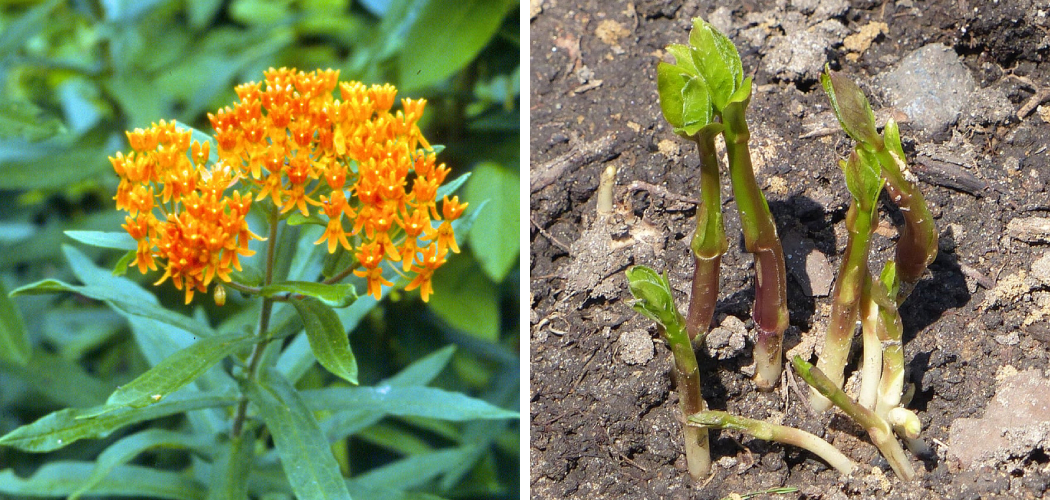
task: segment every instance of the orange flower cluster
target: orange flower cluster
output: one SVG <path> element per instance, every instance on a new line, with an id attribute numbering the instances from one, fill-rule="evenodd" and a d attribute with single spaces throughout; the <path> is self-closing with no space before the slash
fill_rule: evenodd
<path id="1" fill-rule="evenodd" d="M 401 99 L 402 110 L 392 111 L 397 90 L 392 86 L 338 81 L 338 70 L 304 72 L 270 68 L 262 83 L 250 82 L 236 87 L 239 102 L 208 115 L 214 128 L 220 167 L 204 178 L 203 162 L 209 155 L 195 144 L 187 160 L 186 149 L 140 137 L 154 132 L 128 133 L 135 151 L 149 151 L 148 161 L 119 156 L 111 160 L 123 179 L 117 207 L 145 215 L 129 220 L 128 231 L 141 242 L 137 262 L 143 271 L 158 256 L 168 258 L 168 272 L 179 286 L 191 274 L 171 265 L 171 257 L 154 252 L 156 238 L 147 226 L 137 225 L 140 218 L 148 221 L 154 205 L 139 201 L 161 188 L 165 204 L 176 193 L 184 197 L 202 183 L 217 189 L 220 177 L 231 184 L 246 183 L 256 202 L 269 198 L 284 214 L 295 209 L 306 218 L 320 218 L 326 229 L 316 244 L 326 242 L 330 254 L 340 247 L 356 256 L 356 275 L 367 279 L 368 293 L 379 299 L 382 285 L 393 285 L 384 276 L 384 262 L 399 262 L 401 270 L 389 265 L 395 273 L 415 273 L 406 290 L 420 289 L 424 302 L 432 295 L 431 276 L 446 261 L 449 250 L 459 252 L 451 222 L 462 214 L 466 204 L 445 196 L 439 213 L 436 193 L 450 171 L 444 164 L 436 164 L 436 155 L 417 125 L 425 109 L 426 100 Z M 244 255 L 250 231 L 237 238 L 236 251 L 223 250 L 215 264 L 202 265 L 189 285 L 204 287 L 214 274 L 228 281 L 226 264 L 237 265 L 236 254 Z M 127 175 L 129 163 L 143 163 L 150 172 L 159 155 L 166 155 L 166 161 L 180 164 L 169 188 L 168 178 L 141 183 L 142 174 Z M 225 201 L 220 190 L 206 201 L 201 193 L 198 204 L 210 213 L 241 214 L 233 201 Z M 253 197 L 236 194 L 237 205 L 247 207 Z M 167 207 L 177 218 L 190 211 Z M 180 251 L 194 252 L 199 243 Z M 193 294 L 187 285 L 187 301 Z"/>
<path id="2" fill-rule="evenodd" d="M 245 219 L 252 201 L 238 192 L 226 197 L 225 192 L 236 180 L 236 173 L 220 161 L 210 168 L 204 167 L 211 150 L 208 143 L 191 142 L 189 131 L 176 129 L 175 122 L 160 122 L 145 130 L 140 129 L 127 133 L 132 150 L 127 156 L 119 152 L 109 159 L 121 180 L 115 197 L 118 209 L 129 211 L 124 229 L 139 242 L 134 262 L 143 274 L 148 269 L 156 270 L 159 260 L 165 271 L 158 284 L 170 277 L 178 289 L 185 289 L 187 304 L 191 301 L 195 290 L 205 292 L 215 276 L 229 282 L 231 269 L 240 270 L 239 256 L 251 256 L 254 252 L 248 249 L 249 240 L 260 238 L 250 231 Z"/>

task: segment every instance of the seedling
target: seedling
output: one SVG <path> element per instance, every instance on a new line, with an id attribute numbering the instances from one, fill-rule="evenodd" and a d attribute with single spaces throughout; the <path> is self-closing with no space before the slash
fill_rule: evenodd
<path id="1" fill-rule="evenodd" d="M 662 113 L 677 135 L 697 143 L 701 161 L 701 203 L 697 213 L 697 229 L 691 244 L 695 259 L 695 268 L 687 320 L 689 338 L 699 345 L 709 328 L 717 299 L 721 258 L 727 246 L 721 211 L 719 164 L 715 149 L 715 136 L 722 134 L 725 141 L 732 187 L 740 215 L 746 248 L 755 258 L 756 277 L 753 316 L 757 330 L 754 354 L 756 366 L 755 384 L 762 390 L 770 389 L 778 382 L 782 368 L 782 335 L 788 324 L 785 265 L 782 249 L 768 205 L 755 179 L 748 144 L 750 136 L 745 116 L 752 89 L 752 78 L 743 78 L 742 64 L 736 48 L 728 38 L 702 19 L 695 18 L 688 45 L 671 44 L 666 50 L 677 59 L 675 64 L 659 63 L 658 68 L 658 86 Z"/>
<path id="2" fill-rule="evenodd" d="M 632 306 L 635 310 L 658 323 L 660 332 L 672 351 L 679 397 L 679 405 L 683 417 L 706 410 L 706 403 L 701 396 L 699 370 L 695 353 L 685 328 L 685 320 L 677 309 L 666 274 L 661 275 L 646 266 L 634 266 L 626 271 L 630 291 L 638 301 Z M 711 465 L 708 430 L 703 427 L 683 425 L 688 472 L 696 481 L 709 474 Z"/>

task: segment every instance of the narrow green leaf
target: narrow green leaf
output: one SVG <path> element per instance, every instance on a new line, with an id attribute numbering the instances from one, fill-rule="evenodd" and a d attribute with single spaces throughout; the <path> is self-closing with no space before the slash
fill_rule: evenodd
<path id="1" fill-rule="evenodd" d="M 74 492 L 69 495 L 69 500 L 75 500 L 87 493 L 97 486 L 113 472 L 117 467 L 122 466 L 144 452 L 154 448 L 175 449 L 196 449 L 202 452 L 211 442 L 211 438 L 199 435 L 191 435 L 160 429 L 149 429 L 144 431 L 126 436 L 115 442 L 108 447 L 100 454 L 90 475 Z"/>
<path id="2" fill-rule="evenodd" d="M 428 384 L 442 372 L 448 364 L 456 350 L 456 345 L 450 345 L 433 352 L 413 363 L 395 375 L 387 379 L 382 383 L 393 387 L 420 386 Z"/>
<path id="3" fill-rule="evenodd" d="M 0 438 L 0 445 L 9 446 L 28 452 L 47 452 L 61 448 L 79 440 L 104 438 L 116 430 L 131 424 L 200 409 L 233 405 L 238 401 L 236 395 L 223 392 L 215 392 L 203 393 L 197 392 L 173 395 L 160 403 L 140 409 L 124 408 L 109 412 L 105 411 L 105 406 L 89 408 L 70 408 L 51 413 L 30 424 L 19 427 Z M 93 414 L 98 416 L 92 417 L 84 417 Z"/>
<path id="4" fill-rule="evenodd" d="M 487 275 L 496 283 L 502 282 L 518 260 L 520 244 L 517 232 L 506 229 L 519 227 L 519 178 L 516 172 L 502 167 L 494 162 L 484 162 L 474 167 L 474 175 L 466 188 L 465 197 L 468 202 L 475 204 L 485 199 L 491 200 L 484 212 L 480 214 L 468 237 L 472 252 Z"/>
<path id="5" fill-rule="evenodd" d="M 126 275 L 128 268 L 135 259 L 137 255 L 137 251 L 131 250 L 124 254 L 114 267 L 112 274 L 116 277 L 121 277 Z"/>
<path id="6" fill-rule="evenodd" d="M 347 333 L 337 315 L 331 308 L 314 298 L 307 297 L 300 299 L 294 299 L 290 301 L 296 309 L 303 321 L 311 349 L 321 364 L 332 373 L 355 385 L 358 384 L 357 376 L 358 370 L 356 359 L 350 348 Z"/>
<path id="7" fill-rule="evenodd" d="M 905 161 L 905 155 L 902 147 L 899 127 L 897 123 L 893 118 L 889 118 L 884 128 L 884 132 L 883 134 L 885 146 L 891 151 L 895 153 L 901 161 Z"/>
<path id="8" fill-rule="evenodd" d="M 358 297 L 355 288 L 352 284 L 337 284 L 329 285 L 315 282 L 299 281 L 290 281 L 268 285 L 261 288 L 261 293 L 265 298 L 284 293 L 296 294 L 315 298 L 326 305 L 338 308 L 345 307 L 353 303 Z"/>
<path id="9" fill-rule="evenodd" d="M 425 3 L 404 39 L 406 50 L 402 51 L 398 60 L 402 87 L 405 92 L 413 92 L 440 82 L 465 66 L 486 46 L 496 33 L 508 11 L 514 3 L 504 0 L 432 0 Z M 453 32 L 457 36 L 447 36 Z"/>
<path id="10" fill-rule="evenodd" d="M 231 439 L 220 457 L 213 466 L 211 481 L 211 487 L 208 493 L 208 500 L 248 500 L 248 480 L 253 459 L 254 431 L 250 426 L 242 430 L 242 435 Z"/>
<path id="11" fill-rule="evenodd" d="M 91 246 L 129 251 L 133 251 L 137 250 L 138 246 L 137 242 L 126 232 L 122 231 L 114 232 L 92 231 L 79 231 L 69 230 L 64 233 L 71 238 L 80 242 Z"/>
<path id="12" fill-rule="evenodd" d="M 88 494 L 94 496 L 125 497 L 123 496 L 177 500 L 203 500 L 205 496 L 205 488 L 186 473 L 159 471 L 152 467 L 123 465 L 114 468 L 109 475 L 97 484 Z M 58 461 L 47 463 L 36 470 L 32 476 L 26 479 L 19 478 L 11 469 L 0 471 L 0 494 L 13 495 L 18 498 L 37 497 L 61 497 L 69 495 L 76 490 L 77 486 L 89 478 L 95 466 L 92 462 Z"/>
<path id="13" fill-rule="evenodd" d="M 441 199 L 446 196 L 450 196 L 465 183 L 466 183 L 471 176 L 471 172 L 468 172 L 461 175 L 452 181 L 440 186 L 437 191 L 435 199 Z"/>
<path id="14" fill-rule="evenodd" d="M 23 380 L 28 385 L 50 400 L 63 406 L 82 407 L 94 406 L 102 403 L 112 390 L 112 384 L 107 384 L 86 372 L 78 363 L 38 348 L 32 355 L 25 366 L 14 365 L 5 367 L 5 369 Z"/>
<path id="15" fill-rule="evenodd" d="M 860 147 L 855 147 L 848 160 L 840 163 L 845 175 L 848 190 L 857 202 L 860 209 L 870 213 L 877 209 L 877 203 L 884 181 L 881 176 L 881 167 L 875 155 Z"/>
<path id="16" fill-rule="evenodd" d="M 177 352 L 124 386 L 119 387 L 107 400 L 105 411 L 112 411 L 124 407 L 140 408 L 158 403 L 172 393 L 195 380 L 219 361 L 237 350 L 246 346 L 257 338 L 251 333 L 233 333 L 204 338 L 193 344 Z"/>
<path id="17" fill-rule="evenodd" d="M 463 394 L 430 387 L 416 386 L 397 387 L 388 385 L 382 385 L 377 387 L 337 387 L 313 390 L 303 392 L 303 399 L 311 409 L 333 411 L 351 408 L 366 408 L 370 411 L 378 412 L 391 415 L 425 417 L 451 421 L 492 420 L 519 418 L 517 413 L 497 407 L 485 401 L 467 396 Z"/>
<path id="18" fill-rule="evenodd" d="M 0 361 L 6 361 L 21 366 L 26 366 L 29 362 L 32 350 L 26 330 L 19 310 L 8 295 L 6 288 L 0 281 Z"/>
<path id="19" fill-rule="evenodd" d="M 468 445 L 460 447 L 445 449 L 425 454 L 415 455 L 371 470 L 354 478 L 353 482 L 361 487 L 370 488 L 394 488 L 405 490 L 422 486 L 456 466 L 461 462 L 463 457 L 472 453 L 474 446 Z"/>
<path id="20" fill-rule="evenodd" d="M 106 301 L 122 314 L 138 316 L 162 322 L 191 333 L 199 337 L 211 337 L 215 333 L 208 326 L 186 316 L 172 312 L 158 306 L 154 303 L 144 305 L 120 300 L 121 295 L 117 291 L 110 288 L 99 286 L 75 286 L 56 280 L 47 279 L 21 287 L 11 292 L 12 297 L 23 295 L 45 294 L 67 292 L 77 293 L 97 300 Z"/>
<path id="21" fill-rule="evenodd" d="M 350 499 L 345 483 L 330 447 L 313 414 L 305 405 L 299 394 L 279 372 L 271 368 L 263 372 L 258 383 L 249 383 L 248 390 L 251 401 L 257 406 L 260 415 L 272 435 L 281 460 L 282 466 L 297 498 L 304 500 L 337 499 Z"/>

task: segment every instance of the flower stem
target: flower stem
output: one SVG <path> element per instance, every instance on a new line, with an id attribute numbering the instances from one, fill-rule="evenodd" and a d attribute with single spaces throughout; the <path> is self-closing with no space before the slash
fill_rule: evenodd
<path id="1" fill-rule="evenodd" d="M 257 334 L 262 340 L 254 344 L 249 359 L 247 374 L 248 379 L 253 381 L 256 377 L 262 354 L 268 342 L 267 336 L 274 299 L 270 298 L 263 298 Z M 278 207 L 274 205 L 268 217 L 269 229 L 265 259 L 265 272 L 263 286 L 271 284 L 273 279 L 274 265 L 276 254 L 276 246 L 280 213 Z M 240 436 L 246 416 L 248 401 L 246 397 L 241 401 L 237 408 L 231 432 L 232 437 Z"/>
<path id="2" fill-rule="evenodd" d="M 690 425 L 695 425 L 736 430 L 743 432 L 760 439 L 775 441 L 800 447 L 818 456 L 844 475 L 850 475 L 856 466 L 851 460 L 826 441 L 815 435 L 799 429 L 746 418 L 733 415 L 723 411 L 709 410 L 690 415 L 688 421 Z"/>

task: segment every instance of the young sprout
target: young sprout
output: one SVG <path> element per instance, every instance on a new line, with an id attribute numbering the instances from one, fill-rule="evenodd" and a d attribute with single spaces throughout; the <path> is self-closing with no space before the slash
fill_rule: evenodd
<path id="1" fill-rule="evenodd" d="M 877 202 L 883 183 L 880 177 L 880 165 L 871 153 L 859 147 L 852 152 L 847 162 L 840 161 L 852 199 L 846 218 L 848 237 L 846 249 L 842 259 L 834 286 L 832 309 L 823 349 L 817 365 L 837 389 L 842 387 L 845 367 L 852 342 L 861 302 L 865 282 L 868 278 L 868 261 L 870 241 L 874 228 L 873 222 L 877 215 Z M 817 411 L 825 411 L 831 403 L 817 391 L 812 391 L 811 404 Z"/>
<path id="2" fill-rule="evenodd" d="M 866 430 L 874 443 L 899 477 L 904 480 L 910 480 L 915 477 L 915 472 L 902 448 L 896 439 L 889 423 L 874 412 L 854 402 L 819 369 L 804 360 L 799 356 L 795 356 L 792 360 L 795 371 L 813 388 L 818 391 Z"/>
<path id="3" fill-rule="evenodd" d="M 907 297 L 927 267 L 936 257 L 938 246 L 938 236 L 930 213 L 921 192 L 907 179 L 910 175 L 901 144 L 898 125 L 893 119 L 889 120 L 881 136 L 876 130 L 874 116 L 866 96 L 856 84 L 841 74 L 833 72 L 826 66 L 825 71 L 821 76 L 822 85 L 829 97 L 834 111 L 845 132 L 858 143 L 859 147 L 875 156 L 882 168 L 882 175 L 887 182 L 886 190 L 890 198 L 901 210 L 905 224 L 897 244 L 895 260 L 902 285 L 895 298 L 899 305 Z"/>
<path id="4" fill-rule="evenodd" d="M 709 410 L 690 415 L 688 419 L 689 424 L 722 429 L 731 429 L 740 431 L 760 439 L 775 441 L 800 447 L 818 456 L 844 475 L 849 475 L 856 467 L 852 461 L 826 441 L 815 435 L 799 429 L 736 416 L 723 411 Z"/>
<path id="5" fill-rule="evenodd" d="M 683 417 L 689 415 L 706 410 L 706 403 L 702 398 L 698 365 L 692 345 L 685 329 L 685 322 L 675 304 L 666 274 L 662 276 L 646 266 L 633 266 L 626 271 L 630 292 L 638 301 L 632 306 L 635 310 L 658 323 L 660 332 L 672 351 L 679 398 L 679 404 Z M 701 480 L 709 474 L 711 466 L 708 432 L 706 428 L 683 424 L 687 465 L 690 475 L 696 480 Z"/>
<path id="6" fill-rule="evenodd" d="M 698 226 L 692 245 L 697 260 L 688 318 L 690 338 L 695 339 L 708 330 L 717 297 L 719 264 L 727 247 L 721 216 L 720 182 L 713 138 L 722 132 L 726 145 L 731 182 L 741 219 L 746 249 L 755 256 L 756 282 L 753 316 L 758 332 L 755 345 L 756 383 L 760 389 L 771 389 L 779 379 L 782 367 L 782 335 L 788 324 L 785 265 L 782 249 L 768 205 L 755 179 L 748 146 L 750 135 L 744 115 L 751 97 L 752 81 L 744 78 L 739 54 L 730 40 L 702 19 L 695 18 L 688 45 L 671 45 L 666 49 L 676 60 L 675 64 L 660 63 L 658 67 L 658 87 L 663 114 L 677 134 L 697 143 L 701 158 L 701 186 L 703 202 L 698 212 Z"/>

